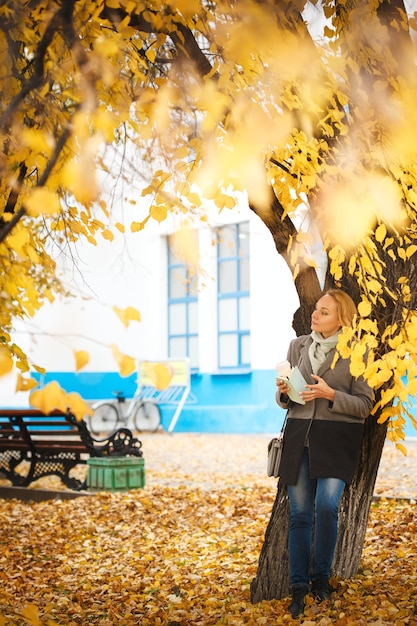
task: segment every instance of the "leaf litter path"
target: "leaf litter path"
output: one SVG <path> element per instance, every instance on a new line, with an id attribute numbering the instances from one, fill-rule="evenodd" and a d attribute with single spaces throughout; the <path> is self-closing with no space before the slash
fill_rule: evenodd
<path id="1" fill-rule="evenodd" d="M 287 612 L 288 599 L 250 604 L 250 583 L 256 573 L 257 562 L 275 494 L 275 480 L 265 477 L 266 447 L 269 437 L 265 435 L 142 435 L 147 471 L 146 488 L 123 493 L 107 492 L 76 499 L 33 502 L 0 499 L 0 626 L 40 625 L 167 626 L 275 625 L 295 623 Z M 352 580 L 339 582 L 332 602 L 317 606 L 309 598 L 305 616 L 299 623 L 305 626 L 353 626 L 417 625 L 417 517 L 415 504 L 383 500 L 373 505 L 360 571 Z M 385 450 L 378 487 L 390 497 L 405 497 L 413 491 L 411 475 L 415 445 L 406 460 L 392 448 Z M 34 487 L 57 488 L 52 479 L 42 479 Z M 393 470 L 402 478 L 395 486 L 389 477 Z"/>
<path id="2" fill-rule="evenodd" d="M 233 486 L 242 485 L 274 487 L 276 480 L 266 476 L 266 451 L 271 435 L 224 434 L 192 434 L 175 433 L 154 435 L 144 434 L 140 435 L 143 445 L 148 484 L 161 484 L 173 486 L 180 484 L 206 488 L 218 488 L 222 485 Z M 417 439 L 406 440 L 407 453 L 406 457 L 389 442 L 385 444 L 374 494 L 380 497 L 394 498 L 417 499 Z"/>
<path id="3" fill-rule="evenodd" d="M 145 462 L 147 486 L 186 486 L 205 489 L 218 489 L 224 487 L 241 487 L 248 486 L 274 489 L 277 480 L 266 476 L 266 451 L 271 435 L 265 434 L 221 434 L 169 433 L 162 432 L 155 434 L 142 433 L 138 435 L 142 442 Z M 406 457 L 389 442 L 385 445 L 375 488 L 375 495 L 379 497 L 417 500 L 417 438 L 406 440 L 407 453 Z M 61 490 L 67 489 L 57 477 L 47 477 L 37 481 L 30 486 L 31 490 L 39 488 Z M 84 479 L 86 474 L 86 466 L 80 465 L 74 471 L 75 476 Z M 0 486 L 10 485 L 9 481 L 0 479 Z"/>

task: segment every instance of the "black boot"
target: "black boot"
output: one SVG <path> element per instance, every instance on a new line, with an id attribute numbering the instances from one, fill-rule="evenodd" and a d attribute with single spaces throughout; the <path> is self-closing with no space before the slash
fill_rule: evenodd
<path id="1" fill-rule="evenodd" d="M 329 583 L 328 579 L 319 579 L 312 582 L 312 592 L 315 599 L 318 604 L 322 602 L 330 599 L 331 595 L 335 590 Z"/>
<path id="2" fill-rule="evenodd" d="M 291 592 L 292 600 L 289 606 L 289 611 L 294 619 L 303 614 L 305 606 L 305 597 L 309 590 L 307 586 L 303 584 L 296 584 L 290 587 Z"/>

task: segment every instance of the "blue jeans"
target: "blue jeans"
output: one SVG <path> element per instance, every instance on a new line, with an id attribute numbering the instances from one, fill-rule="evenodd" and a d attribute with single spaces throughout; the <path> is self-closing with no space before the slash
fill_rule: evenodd
<path id="1" fill-rule="evenodd" d="M 289 545 L 290 565 L 290 585 L 303 585 L 309 586 L 310 581 L 328 580 L 334 555 L 338 530 L 338 512 L 339 504 L 345 485 L 343 480 L 335 478 L 326 478 L 310 479 L 308 448 L 305 448 L 298 478 L 297 484 L 288 488 L 290 507 Z M 313 526 L 314 530 L 313 563 L 310 577 L 310 563 Z"/>

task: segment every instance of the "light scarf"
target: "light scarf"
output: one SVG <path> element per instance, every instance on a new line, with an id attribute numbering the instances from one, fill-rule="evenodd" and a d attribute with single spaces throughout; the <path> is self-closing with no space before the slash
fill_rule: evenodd
<path id="1" fill-rule="evenodd" d="M 313 340 L 309 348 L 309 356 L 313 372 L 316 375 L 320 367 L 326 359 L 329 352 L 337 346 L 340 331 L 333 335 L 325 338 L 319 333 L 313 330 L 310 335 Z"/>

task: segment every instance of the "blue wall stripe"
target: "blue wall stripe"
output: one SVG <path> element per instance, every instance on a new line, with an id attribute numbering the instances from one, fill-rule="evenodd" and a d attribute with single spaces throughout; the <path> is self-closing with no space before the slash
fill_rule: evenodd
<path id="1" fill-rule="evenodd" d="M 285 413 L 275 402 L 275 370 L 256 370 L 249 373 L 237 374 L 191 374 L 191 390 L 193 401 L 186 403 L 173 432 L 253 433 L 275 433 L 280 430 Z M 116 372 L 90 372 L 86 373 L 58 372 L 49 372 L 46 376 L 37 378 L 43 385 L 55 379 L 66 392 L 77 392 L 87 401 L 112 398 L 113 391 L 123 391 L 127 398 L 132 398 L 136 388 L 136 374 L 123 378 Z M 162 426 L 167 429 L 176 407 L 161 404 Z M 406 437 L 417 437 L 417 432 L 410 423 L 406 423 Z"/>

